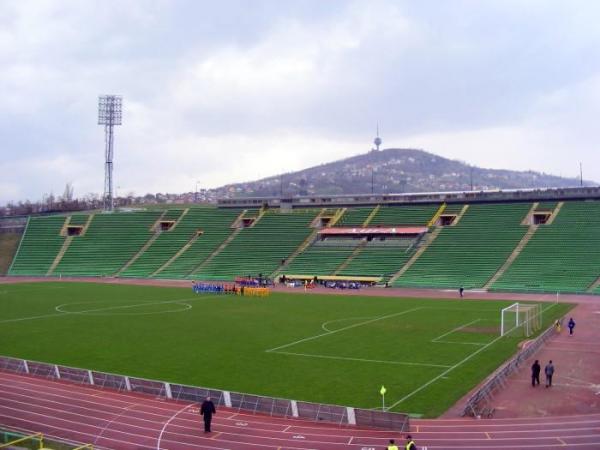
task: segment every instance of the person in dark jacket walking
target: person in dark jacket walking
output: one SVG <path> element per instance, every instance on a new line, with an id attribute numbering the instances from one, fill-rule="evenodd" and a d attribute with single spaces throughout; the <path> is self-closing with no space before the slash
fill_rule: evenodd
<path id="1" fill-rule="evenodd" d="M 574 319 L 571 317 L 568 323 L 569 333 L 570 336 L 574 335 L 573 334 L 573 330 L 576 324 L 575 323 Z"/>
<path id="2" fill-rule="evenodd" d="M 217 413 L 214 404 L 208 396 L 201 406 L 200 413 L 203 417 L 204 423 L 205 433 L 211 432 L 211 427 L 212 415 Z"/>
<path id="3" fill-rule="evenodd" d="M 533 387 L 540 384 L 540 375 L 541 367 L 538 360 L 535 360 L 534 364 L 531 366 L 531 370 L 532 386 Z"/>
<path id="4" fill-rule="evenodd" d="M 554 366 L 552 362 L 552 360 L 550 360 L 548 364 L 545 367 L 546 384 L 546 388 L 551 387 L 552 385 L 552 379 L 554 372 Z"/>

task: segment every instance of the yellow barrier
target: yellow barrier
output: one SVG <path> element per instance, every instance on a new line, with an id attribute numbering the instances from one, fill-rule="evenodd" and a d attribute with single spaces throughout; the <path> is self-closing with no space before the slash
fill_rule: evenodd
<path id="1" fill-rule="evenodd" d="M 39 450 L 52 450 L 45 447 L 44 444 L 44 437 L 42 433 L 37 433 L 30 435 L 21 437 L 6 443 L 0 444 L 0 448 L 7 448 L 15 446 L 17 444 L 25 443 L 28 441 L 38 441 L 39 445 Z M 93 450 L 92 444 L 85 444 L 72 449 L 75 450 Z M 10 434 L 15 434 L 14 432 Z"/>
<path id="2" fill-rule="evenodd" d="M 0 448 L 6 448 L 14 446 L 17 444 L 25 442 L 31 440 L 35 441 L 39 441 L 40 449 L 43 449 L 43 434 L 39 433 L 38 433 L 31 435 L 22 437 L 14 440 L 10 442 L 2 444 L 0 444 Z"/>

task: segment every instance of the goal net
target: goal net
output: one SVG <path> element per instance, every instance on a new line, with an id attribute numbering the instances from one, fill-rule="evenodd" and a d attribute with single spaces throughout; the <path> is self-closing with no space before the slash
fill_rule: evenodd
<path id="1" fill-rule="evenodd" d="M 542 325 L 542 308 L 540 304 L 533 304 L 515 303 L 501 310 L 501 335 L 530 336 L 541 329 Z"/>

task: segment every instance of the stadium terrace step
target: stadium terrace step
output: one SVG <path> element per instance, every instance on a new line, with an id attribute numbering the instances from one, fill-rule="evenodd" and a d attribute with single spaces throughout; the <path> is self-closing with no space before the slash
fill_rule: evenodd
<path id="1" fill-rule="evenodd" d="M 347 268 L 354 258 L 355 258 L 361 253 L 362 249 L 366 246 L 367 242 L 368 241 L 361 241 L 361 242 L 341 265 L 334 271 L 333 275 L 339 275 L 343 270 Z"/>
<path id="2" fill-rule="evenodd" d="M 16 254 L 9 270 L 9 275 L 34 275 L 45 276 L 63 245 L 65 238 L 59 234 L 65 222 L 65 216 L 45 216 L 43 217 L 30 217 L 27 224 Z"/>
<path id="3" fill-rule="evenodd" d="M 342 209 L 338 209 L 329 224 L 330 228 L 332 226 L 335 226 L 347 210 L 347 208 L 340 208 Z"/>
<path id="4" fill-rule="evenodd" d="M 443 226 L 439 235 L 404 273 L 394 281 L 394 286 L 409 287 L 458 288 L 462 286 L 468 289 L 481 288 L 496 273 L 512 252 L 527 230 L 520 223 L 530 207 L 530 203 L 506 203 L 502 204 L 473 204 L 463 213 L 455 226 Z"/>
<path id="5" fill-rule="evenodd" d="M 160 233 L 159 237 L 141 257 L 128 270 L 124 272 L 122 276 L 146 276 L 162 278 L 184 278 L 216 249 L 232 232 L 231 224 L 238 220 L 241 215 L 240 210 L 221 210 L 208 207 L 192 207 L 181 217 L 179 222 L 167 231 Z"/>
<path id="6" fill-rule="evenodd" d="M 124 264 L 132 258 L 147 241 L 151 235 L 150 227 L 160 215 L 161 211 L 142 211 L 140 212 L 118 212 L 111 214 L 97 214 L 88 220 L 87 228 L 73 240 L 55 269 L 56 274 L 72 276 L 110 276 L 117 272 Z"/>
<path id="7" fill-rule="evenodd" d="M 539 227 L 535 234 L 507 270 L 492 286 L 492 290 L 512 290 L 542 292 L 583 292 L 591 290 L 599 276 L 600 258 L 600 201 L 571 201 L 558 203 L 549 221 Z M 599 293 L 595 288 L 593 293 Z"/>
<path id="8" fill-rule="evenodd" d="M 431 219 L 440 208 L 439 204 L 431 205 L 411 205 L 391 206 L 387 205 L 381 206 L 377 209 L 377 213 L 372 217 L 368 223 L 370 227 L 381 226 L 405 226 L 416 225 L 425 226 L 429 223 Z"/>
<path id="9" fill-rule="evenodd" d="M 295 260 L 297 256 L 304 252 L 317 238 L 319 230 L 315 229 L 297 249 L 270 275 L 271 278 L 275 278 L 287 268 Z"/>
<path id="10" fill-rule="evenodd" d="M 436 227 L 435 230 L 426 237 L 427 240 L 425 244 L 419 247 L 412 256 L 400 270 L 390 277 L 389 282 L 390 284 L 393 283 L 409 270 L 413 265 L 419 258 L 436 239 L 442 230 L 442 227 Z"/>
<path id="11" fill-rule="evenodd" d="M 52 275 L 55 269 L 60 262 L 65 253 L 69 247 L 71 243 L 74 238 L 74 236 L 67 236 L 59 252 L 56 256 L 46 275 L 47 276 L 48 276 Z M 64 222 L 67 223 L 67 221 Z"/>
<path id="12" fill-rule="evenodd" d="M 210 263 L 214 258 L 226 248 L 228 244 L 232 242 L 235 238 L 242 230 L 244 228 L 237 228 L 230 234 L 228 238 L 224 241 L 201 263 L 189 273 L 190 277 L 194 275 L 204 267 Z"/>
<path id="13" fill-rule="evenodd" d="M 484 289 L 490 289 L 493 285 L 504 273 L 506 271 L 519 255 L 533 236 L 539 226 L 534 225 L 530 225 L 527 232 L 520 241 L 517 245 L 514 250 L 502 266 L 484 286 Z M 534 211 L 533 207 L 530 214 Z"/>
<path id="14" fill-rule="evenodd" d="M 369 224 L 377 214 L 379 211 L 381 207 L 380 205 L 377 205 L 371 212 L 367 218 L 365 220 L 362 225 L 364 227 L 368 226 Z"/>
<path id="15" fill-rule="evenodd" d="M 319 211 L 314 209 L 301 209 L 288 212 L 284 212 L 277 210 L 266 210 L 260 220 L 255 226 L 243 228 L 229 243 L 208 262 L 192 274 L 196 277 L 207 280 L 232 280 L 237 276 L 258 275 L 262 274 L 265 276 L 272 273 L 280 266 L 283 259 L 287 259 L 310 235 L 314 230 L 310 226 Z"/>
<path id="16" fill-rule="evenodd" d="M 155 231 L 154 233 L 136 254 L 120 269 L 116 272 L 114 276 L 118 277 L 130 267 L 134 263 L 138 260 L 143 253 L 157 240 L 161 233 Z"/>
<path id="17" fill-rule="evenodd" d="M 170 232 L 174 232 L 177 227 L 184 219 L 186 217 L 190 210 L 190 208 L 185 208 L 181 213 L 169 231 Z"/>
<path id="18" fill-rule="evenodd" d="M 465 215 L 469 208 L 469 204 L 465 204 L 460 211 L 456 218 L 450 226 L 457 226 L 460 221 L 464 215 Z"/>
<path id="19" fill-rule="evenodd" d="M 551 225 L 556 219 L 559 213 L 564 205 L 564 202 L 558 202 L 558 203 L 554 209 L 549 219 L 546 223 L 547 225 Z"/>
<path id="20" fill-rule="evenodd" d="M 68 217 L 65 217 L 64 223 L 60 231 L 60 235 L 65 237 L 69 234 L 67 234 L 67 230 L 71 220 L 71 216 L 66 216 Z"/>
<path id="21" fill-rule="evenodd" d="M 439 218 L 445 210 L 448 204 L 444 203 L 438 208 L 438 210 L 437 211 L 427 224 L 428 227 L 431 227 L 435 225 Z"/>
<path id="22" fill-rule="evenodd" d="M 539 202 L 534 202 L 531 207 L 529 211 L 523 219 L 521 223 L 521 225 L 529 225 L 533 223 L 533 215 L 537 209 L 539 205 Z"/>
<path id="23" fill-rule="evenodd" d="M 190 246 L 200 237 L 196 234 L 180 249 L 166 262 L 150 275 L 151 277 L 155 277 L 168 267 L 180 256 L 189 249 Z"/>
<path id="24" fill-rule="evenodd" d="M 600 286 L 600 275 L 586 290 L 586 292 L 590 293 L 594 293 Z"/>

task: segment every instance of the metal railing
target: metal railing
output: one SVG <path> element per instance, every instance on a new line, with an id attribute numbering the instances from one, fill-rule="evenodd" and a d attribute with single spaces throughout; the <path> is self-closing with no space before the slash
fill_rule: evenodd
<path id="1" fill-rule="evenodd" d="M 341 426 L 354 425 L 381 428 L 403 432 L 409 430 L 409 416 L 405 414 L 335 405 L 323 404 L 262 396 L 166 382 L 65 366 L 10 357 L 0 356 L 0 370 L 20 374 L 25 374 L 55 380 L 61 380 L 79 384 L 125 392 L 134 392 L 161 398 L 201 403 L 208 395 L 214 400 L 215 404 L 239 411 L 253 414 L 257 413 L 279 417 L 328 422 Z"/>

